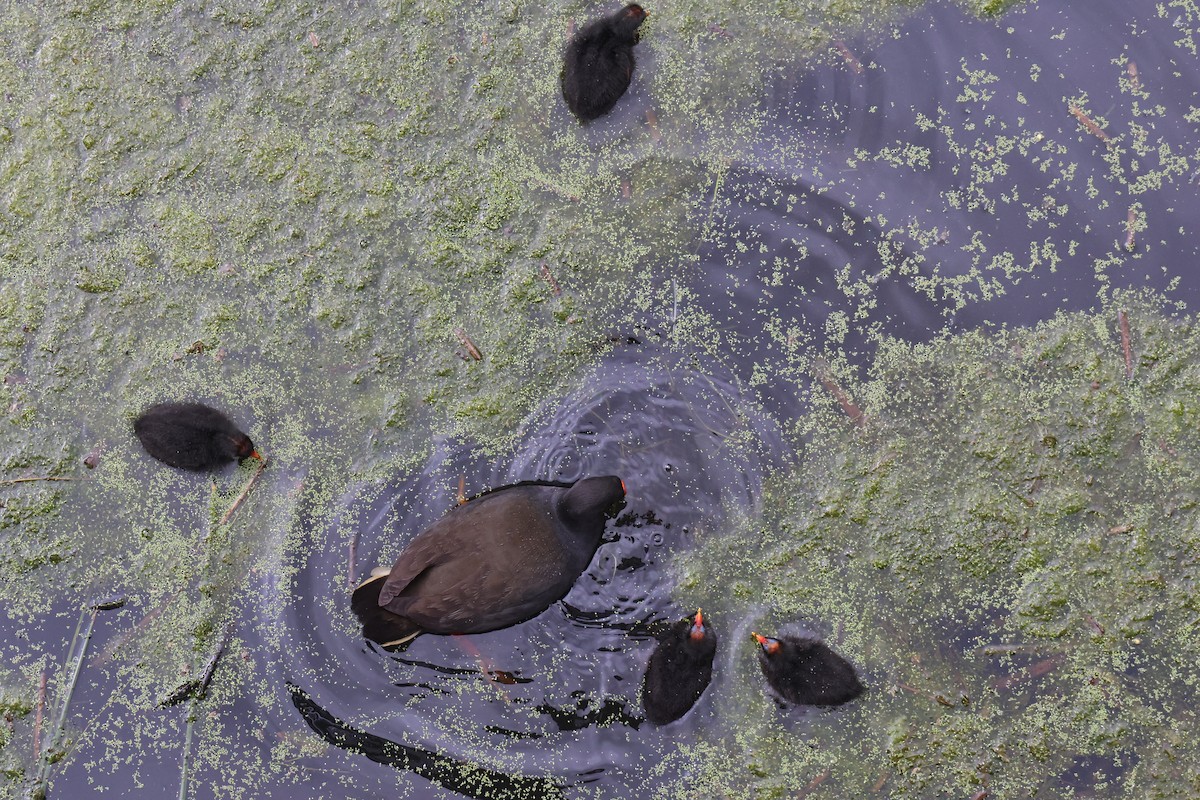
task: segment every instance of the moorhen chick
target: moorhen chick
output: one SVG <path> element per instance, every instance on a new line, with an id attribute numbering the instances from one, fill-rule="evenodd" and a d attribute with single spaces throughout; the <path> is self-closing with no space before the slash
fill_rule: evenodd
<path id="1" fill-rule="evenodd" d="M 243 432 L 223 413 L 201 403 L 162 403 L 146 409 L 134 420 L 134 433 L 151 456 L 173 467 L 196 471 L 214 470 L 231 462 L 251 457 L 262 460 L 248 435 Z"/>
<path id="2" fill-rule="evenodd" d="M 647 720 L 656 725 L 664 725 L 679 719 L 694 705 L 710 682 L 717 641 L 716 633 L 706 623 L 699 608 L 694 617 L 686 617 L 674 624 L 662 636 L 648 663 L 642 687 L 642 698 Z"/>
<path id="3" fill-rule="evenodd" d="M 571 112 L 583 122 L 591 121 L 609 112 L 629 87 L 635 65 L 633 46 L 638 42 L 638 28 L 648 15 L 639 5 L 629 4 L 625 8 L 587 24 L 572 37 L 567 46 L 561 80 L 563 96 Z"/>
<path id="4" fill-rule="evenodd" d="M 851 664 L 818 639 L 807 635 L 781 634 L 778 639 L 751 633 L 759 645 L 758 656 L 762 671 L 772 689 L 782 699 L 795 704 L 833 706 L 848 702 L 859 696 L 864 689 Z"/>
<path id="5" fill-rule="evenodd" d="M 574 483 L 526 482 L 489 491 L 458 506 L 414 538 L 403 550 L 388 573 L 365 581 L 352 594 L 352 608 L 363 626 L 363 636 L 385 647 L 399 646 L 421 633 L 450 634 L 482 633 L 504 628 L 532 618 L 566 595 L 592 558 L 601 541 L 607 519 L 625 497 L 623 480 L 614 476 L 584 478 Z"/>

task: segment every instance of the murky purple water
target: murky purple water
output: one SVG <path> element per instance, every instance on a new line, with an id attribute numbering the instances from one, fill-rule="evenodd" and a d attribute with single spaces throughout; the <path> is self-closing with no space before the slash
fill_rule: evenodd
<path id="1" fill-rule="evenodd" d="M 753 371 L 788 373 L 790 356 L 803 347 L 845 352 L 858 364 L 881 334 L 922 341 L 944 330 L 1035 323 L 1057 312 L 1094 307 L 1116 287 L 1151 287 L 1200 309 L 1200 282 L 1193 225 L 1200 184 L 1171 164 L 1171 155 L 1195 156 L 1195 124 L 1184 118 L 1200 93 L 1200 66 L 1174 43 L 1184 34 L 1150 2 L 1045 2 L 987 23 L 942 6 L 916 16 L 880 46 L 845 43 L 864 68 L 860 74 L 838 55 L 776 80 L 757 104 L 772 120 L 747 162 L 730 164 L 717 191 L 698 269 L 681 289 L 721 322 L 728 338 L 723 360 L 679 356 L 652 335 L 639 345 L 619 345 L 568 397 L 552 399 L 528 424 L 513 452 L 486 458 L 468 444 L 447 442 L 419 473 L 347 488 L 332 522 L 298 507 L 293 527 L 304 546 L 278 566 L 295 576 L 264 575 L 261 603 L 236 634 L 260 654 L 261 679 L 228 727 L 231 749 L 268 755 L 280 738 L 308 729 L 296 706 L 332 741 L 374 751 L 373 760 L 335 747 L 300 759 L 309 797 L 456 797 L 395 764 L 406 756 L 387 741 L 564 785 L 567 796 L 636 797 L 646 769 L 713 719 L 705 704 L 666 732 L 642 723 L 636 692 L 652 644 L 646 625 L 683 613 L 672 602 L 671 554 L 689 546 L 697 526 L 720 527 L 728 509 L 754 507 L 765 477 L 790 462 L 779 428 L 804 406 L 793 381 L 746 386 Z M 355 539 L 358 577 L 376 563 L 389 563 L 405 540 L 450 507 L 461 474 L 469 492 L 526 478 L 566 480 L 595 473 L 620 473 L 631 487 L 628 508 L 585 575 L 564 602 L 516 628 L 471 638 L 472 647 L 515 682 L 491 685 L 480 678 L 475 655 L 451 637 L 422 637 L 402 655 L 379 652 L 358 641 L 348 615 L 346 552 Z M 51 796 L 86 797 L 102 784 L 109 796 L 164 796 L 177 780 L 178 764 L 153 756 L 110 775 L 92 772 L 87 751 L 63 764 Z M 76 722 L 124 713 L 107 705 L 105 667 L 88 665 L 71 710 Z M 92 648 L 98 649 L 145 613 L 126 609 L 101 615 Z M 1112 147 L 1085 129 L 1067 108 L 1086 93 L 1088 114 L 1104 118 Z M 60 630 L 54 621 L 19 633 L 58 653 Z M 282 779 L 257 797 L 295 797 L 294 778 Z M 181 738 L 183 711 L 163 711 L 164 727 Z M 904 147 L 926 150 L 919 168 L 904 165 Z M 1153 98 L 1137 98 L 1125 59 L 1136 64 L 1136 80 Z M 1131 250 L 1126 248 L 1131 207 L 1139 225 Z M 1012 257 L 1008 273 L 988 265 Z M 200 773 L 198 788 L 220 777 Z M 277 492 L 296 476 L 278 475 Z"/>

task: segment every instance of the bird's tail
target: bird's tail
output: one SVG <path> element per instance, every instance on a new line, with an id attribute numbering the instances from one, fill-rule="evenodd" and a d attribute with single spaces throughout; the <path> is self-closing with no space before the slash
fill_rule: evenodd
<path id="1" fill-rule="evenodd" d="M 352 594 L 351 605 L 353 611 L 363 626 L 363 636 L 383 647 L 397 647 L 405 644 L 422 632 L 411 620 L 380 607 L 378 601 L 380 593 L 388 576 L 384 574 L 370 579 L 359 586 Z"/>

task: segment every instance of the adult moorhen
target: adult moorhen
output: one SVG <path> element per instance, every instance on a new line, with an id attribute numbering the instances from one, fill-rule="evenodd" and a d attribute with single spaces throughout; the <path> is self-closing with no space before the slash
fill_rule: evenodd
<path id="1" fill-rule="evenodd" d="M 450 634 L 480 633 L 504 628 L 532 618 L 566 595 L 598 549 L 607 518 L 623 500 L 625 489 L 620 477 L 587 477 L 574 483 L 526 482 L 489 491 L 457 507 L 414 538 L 403 550 L 388 573 L 365 581 L 352 594 L 352 608 L 362 624 L 364 637 L 386 647 L 401 645 L 421 633 Z"/>

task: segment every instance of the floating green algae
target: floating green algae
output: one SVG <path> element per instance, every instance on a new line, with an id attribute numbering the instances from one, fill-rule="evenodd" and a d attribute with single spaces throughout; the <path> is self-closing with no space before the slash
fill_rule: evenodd
<path id="1" fill-rule="evenodd" d="M 624 135 L 597 142 L 556 109 L 558 56 L 568 17 L 526 4 L 463 8 L 400 2 L 329 9 L 316 3 L 189 6 L 162 3 L 13 5 L 0 12 L 5 112 L 0 122 L 0 172 L 5 188 L 0 226 L 0 414 L 5 478 L 73 477 L 79 482 L 34 482 L 6 487 L 0 516 L 0 597 L 13 618 L 30 621 L 58 613 L 72 625 L 80 607 L 115 589 L 131 598 L 107 623 L 134 632 L 97 656 L 95 681 L 114 687 L 111 703 L 137 720 L 135 732 L 79 727 L 68 732 L 98 784 L 137 750 L 175 758 L 183 724 L 156 706 L 212 658 L 225 620 L 259 598 L 256 581 L 303 545 L 280 531 L 299 497 L 319 507 L 354 478 L 421 464 L 435 435 L 462 434 L 498 452 L 526 413 L 600 353 L 611 325 L 629 323 L 625 311 L 681 306 L 672 331 L 682 346 L 717 355 L 737 336 L 688 306 L 688 291 L 670 284 L 694 261 L 698 238 L 719 229 L 722 177 L 762 124 L 755 95 L 770 73 L 867 27 L 888 31 L 894 2 L 782 3 L 750 11 L 734 3 L 681 4 L 651 11 L 640 74 L 657 114 L 656 127 L 639 117 Z M 1019 592 L 1028 614 L 1000 631 L 1067 637 L 1080 601 L 1064 584 L 1052 541 L 1010 542 L 1011 502 L 956 474 L 976 525 L 930 548 L 925 534 L 937 521 L 903 514 L 913 527 L 847 559 L 926 595 L 924 570 L 951 554 L 982 607 L 923 630 L 929 634 L 996 624 L 988 614 Z M 216 524 L 250 477 L 246 470 L 222 477 L 217 487 L 148 464 L 129 435 L 129 420 L 144 404 L 179 395 L 208 399 L 235 413 L 272 459 L 272 467 L 226 528 Z M 253 653 L 235 638 L 205 704 L 196 761 L 226 768 L 215 796 L 234 796 L 290 774 L 289 755 L 319 749 L 310 738 L 276 743 L 277 760 L 230 749 L 225 709 L 246 696 L 270 698 Z M 946 117 L 928 122 L 972 164 L 961 204 L 1003 210 L 1004 159 L 1056 155 L 1062 147 L 1027 134 L 967 134 Z M 973 730 L 990 733 L 977 716 L 939 718 L 959 739 L 889 716 L 885 722 L 896 754 L 869 752 L 878 775 L 935 771 L 925 754 L 935 747 L 953 752 L 954 787 L 973 786 L 959 751 Z M 965 278 L 934 273 L 925 290 L 957 307 L 985 298 L 1058 258 L 1072 243 L 1052 241 L 1033 255 L 980 251 L 978 269 Z M 751 764 L 765 786 L 805 786 L 822 773 L 806 761 L 772 759 L 795 742 L 769 724 L 747 726 L 729 769 Z M 878 517 L 895 462 L 845 456 L 874 489 L 842 484 L 821 497 L 830 519 L 861 526 Z M 876 671 L 860 595 L 844 587 L 818 609 L 808 594 L 778 604 L 778 612 L 831 620 L 849 606 L 847 645 L 857 661 Z M 2 678 L 12 709 L 34 708 L 41 671 L 50 664 L 52 700 L 61 690 L 61 652 L 37 652 L 9 643 L 17 671 Z M 1094 501 L 1085 477 L 1052 486 L 1044 477 L 1028 500 L 1052 517 L 1086 514 Z M 1178 152 L 1154 150 L 1137 173 L 1114 160 L 1112 182 L 1147 192 L 1186 173 Z M 2 763 L 15 791 L 32 749 L 33 720 L 17 713 Z M 1021 461 L 1034 477 L 1010 487 L 1017 498 L 1035 482 L 1042 462 L 1076 439 L 1048 428 Z M 981 425 L 975 443 L 1000 471 L 1022 448 L 983 435 L 1008 421 L 1001 406 Z M 982 108 L 996 76 L 964 63 L 962 104 Z M 1020 669 L 1045 662 L 1039 652 L 986 658 L 951 653 L 948 663 Z M 872 289 L 848 280 L 843 289 L 861 305 L 829 324 L 840 332 L 867 323 Z M 755 380 L 802 382 L 810 367 L 807 354 L 763 366 Z M 1043 718 L 1057 723 L 1053 706 L 1026 714 L 1028 749 L 1059 760 L 1059 741 L 1034 736 Z M 904 170 L 927 169 L 922 152 L 890 146 L 861 156 Z M 869 413 L 885 418 L 883 394 L 895 389 L 881 379 L 852 390 L 871 399 Z M 1147 621 L 1089 612 L 1109 636 Z M 913 688 L 957 685 L 957 671 L 941 664 L 923 685 L 906 673 Z M 1021 562 L 1005 576 L 976 536 Z M 933 718 L 920 696 L 901 690 L 915 721 Z M 482 362 L 460 355 L 458 327 L 482 350 Z M 765 332 L 782 344 L 797 334 L 773 318 Z M 694 751 L 718 767 L 730 757 L 719 747 Z M 888 231 L 932 243 L 937 230 Z M 732 588 L 749 602 L 759 590 L 749 581 Z M 1186 405 L 1176 410 L 1180 432 L 1195 418 Z M 833 774 L 815 788 L 860 784 Z M 883 269 L 908 275 L 912 264 L 887 261 Z M 564 291 L 558 296 L 540 272 L 543 263 Z M 800 159 L 812 150 L 801 143 L 781 156 Z M 999 4 L 971 2 L 972 10 L 995 14 Z M 79 466 L 88 453 L 99 454 L 96 471 Z M 594 9 L 573 5 L 569 15 L 580 21 Z M 1145 542 L 1121 532 L 1132 554 Z M 1048 680 L 1075 673 L 1056 663 Z"/>
<path id="2" fill-rule="evenodd" d="M 713 610 L 736 600 L 725 616 L 769 631 L 788 621 L 805 620 L 858 665 L 869 688 L 865 697 L 840 711 L 779 712 L 766 697 L 749 637 L 725 645 L 738 650 L 736 672 L 716 701 L 726 732 L 680 752 L 693 766 L 688 787 L 661 791 L 657 797 L 781 797 L 811 784 L 811 797 L 885 796 L 896 797 L 968 796 L 985 789 L 993 796 L 1185 796 L 1200 789 L 1200 750 L 1188 732 L 1196 726 L 1195 691 L 1200 680 L 1196 565 L 1200 555 L 1200 326 L 1193 317 L 1173 318 L 1147 300 L 1128 296 L 1102 313 L 1061 315 L 1030 330 L 965 334 L 923 346 L 887 342 L 863 383 L 844 386 L 860 403 L 867 422 L 857 428 L 819 386 L 814 390 L 817 409 L 797 474 L 781 477 L 765 501 L 762 518 L 744 519 L 737 531 L 712 531 L 681 563 L 681 597 Z M 1118 316 L 1128 308 L 1133 374 L 1127 379 Z"/>

